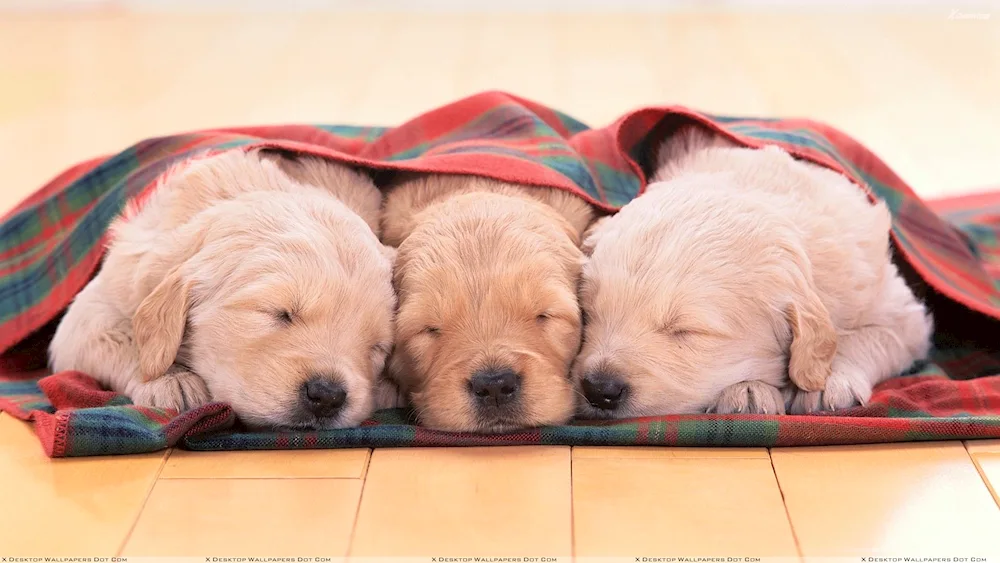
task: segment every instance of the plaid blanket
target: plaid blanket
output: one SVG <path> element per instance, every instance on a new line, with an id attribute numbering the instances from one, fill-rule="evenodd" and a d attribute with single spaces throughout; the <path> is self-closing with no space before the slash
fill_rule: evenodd
<path id="1" fill-rule="evenodd" d="M 503 92 L 486 92 L 443 106 L 395 128 L 301 125 L 209 130 L 145 140 L 119 153 L 85 162 L 67 170 L 4 216 L 0 229 L 0 410 L 32 423 L 48 456 L 56 457 L 148 452 L 175 445 L 195 450 L 537 444 L 787 446 L 1000 437 L 1000 204 L 1000 193 L 926 204 L 880 160 L 850 137 L 824 124 L 798 119 L 754 119 L 710 115 L 679 106 L 645 108 L 630 112 L 605 128 L 593 129 L 560 112 Z M 71 371 L 44 377 L 45 348 L 61 313 L 100 265 L 109 224 L 129 200 L 140 198 L 171 164 L 207 151 L 266 145 L 324 156 L 369 169 L 377 179 L 397 171 L 477 174 L 511 182 L 573 191 L 604 211 L 613 211 L 643 192 L 652 150 L 675 126 L 696 121 L 749 147 L 776 143 L 797 156 L 847 174 L 871 197 L 886 200 L 894 216 L 892 239 L 901 268 L 934 310 L 938 325 L 932 360 L 878 386 L 868 405 L 836 413 L 801 416 L 714 415 L 671 416 L 615 422 L 581 423 L 494 436 L 443 433 L 417 427 L 407 411 L 381 411 L 359 428 L 317 432 L 251 432 L 242 427 L 228 406 L 216 403 L 185 413 L 134 406 L 126 397 L 104 390 L 88 375 Z"/>

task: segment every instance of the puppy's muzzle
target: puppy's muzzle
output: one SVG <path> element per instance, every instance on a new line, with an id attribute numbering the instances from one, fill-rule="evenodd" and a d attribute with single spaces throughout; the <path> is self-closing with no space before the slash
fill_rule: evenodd
<path id="1" fill-rule="evenodd" d="M 329 376 L 315 375 L 303 383 L 300 389 L 300 403 L 302 409 L 319 419 L 332 418 L 338 416 L 347 401 L 348 396 L 344 385 L 337 379 Z"/>
<path id="2" fill-rule="evenodd" d="M 473 397 L 475 403 L 480 410 L 498 409 L 514 405 L 520 400 L 521 376 L 509 367 L 492 367 L 476 371 L 469 380 L 469 390 Z"/>
<path id="3" fill-rule="evenodd" d="M 581 383 L 582 390 L 586 399 L 593 407 L 604 410 L 615 410 L 620 407 L 627 397 L 629 392 L 629 387 L 619 375 L 609 371 L 594 371 L 586 374 Z"/>

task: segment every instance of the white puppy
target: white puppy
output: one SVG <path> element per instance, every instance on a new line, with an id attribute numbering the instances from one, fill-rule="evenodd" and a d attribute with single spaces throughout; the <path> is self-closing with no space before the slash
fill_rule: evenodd
<path id="1" fill-rule="evenodd" d="M 647 192 L 610 217 L 595 223 L 583 245 L 590 258 L 583 271 L 580 302 L 585 313 L 584 344 L 572 372 L 583 398 L 577 408 L 583 417 L 614 418 L 700 412 L 804 413 L 847 408 L 868 401 L 874 385 L 905 370 L 928 352 L 933 321 L 891 263 L 889 246 L 890 214 L 884 203 L 870 204 L 862 190 L 838 173 L 793 158 L 775 146 L 758 150 L 735 147 L 699 128 L 689 127 L 677 133 L 661 147 L 658 171 Z"/>
<path id="2" fill-rule="evenodd" d="M 394 252 L 377 240 L 380 194 L 369 179 L 341 165 L 310 157 L 285 157 L 276 152 L 235 150 L 187 162 L 166 174 L 140 209 L 130 209 L 112 225 L 112 239 L 99 274 L 76 296 L 49 345 L 51 369 L 83 371 L 141 405 L 184 410 L 213 400 L 230 404 L 242 420 L 254 426 L 333 428 L 357 425 L 376 408 L 377 380 L 392 345 L 395 298 L 390 279 Z"/>

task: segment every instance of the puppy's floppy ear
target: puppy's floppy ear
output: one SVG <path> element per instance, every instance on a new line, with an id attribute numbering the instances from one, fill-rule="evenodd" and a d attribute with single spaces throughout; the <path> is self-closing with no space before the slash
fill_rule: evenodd
<path id="1" fill-rule="evenodd" d="M 833 359 L 837 349 L 837 334 L 827 310 L 810 284 L 804 284 L 795 300 L 787 306 L 785 314 L 792 333 L 789 360 L 789 376 L 793 384 L 804 391 L 811 392 L 824 390 L 827 377 L 831 374 Z"/>
<path id="2" fill-rule="evenodd" d="M 135 341 L 138 349 L 140 373 L 144 381 L 150 381 L 163 375 L 174 361 L 183 338 L 190 301 L 190 282 L 184 279 L 181 271 L 182 265 L 171 270 L 158 286 L 143 300 L 133 316 L 132 322 Z"/>
<path id="3" fill-rule="evenodd" d="M 601 229 L 607 222 L 610 216 L 606 216 L 597 219 L 585 230 L 582 237 L 581 250 L 588 258 L 592 253 L 599 239 L 601 233 Z"/>
<path id="4" fill-rule="evenodd" d="M 406 397 L 396 382 L 381 374 L 376 380 L 374 392 L 375 400 L 375 410 L 402 408 L 406 407 L 407 403 Z"/>
<path id="5" fill-rule="evenodd" d="M 405 352 L 400 349 L 400 345 L 398 342 L 389 356 L 381 376 L 395 384 L 401 397 L 408 398 L 412 390 L 412 381 L 413 375 L 410 369 L 410 360 Z"/>

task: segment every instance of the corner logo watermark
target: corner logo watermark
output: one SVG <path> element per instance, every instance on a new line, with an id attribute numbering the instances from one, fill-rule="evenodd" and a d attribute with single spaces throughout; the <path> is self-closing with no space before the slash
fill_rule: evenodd
<path id="1" fill-rule="evenodd" d="M 952 20 L 990 20 L 992 15 L 991 13 L 987 13 L 979 12 L 975 13 L 971 12 L 966 12 L 956 9 L 952 9 L 949 14 L 947 19 Z"/>

